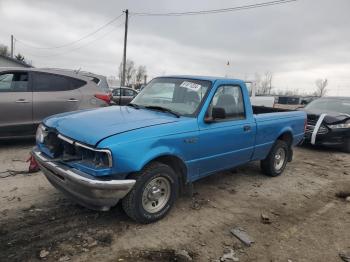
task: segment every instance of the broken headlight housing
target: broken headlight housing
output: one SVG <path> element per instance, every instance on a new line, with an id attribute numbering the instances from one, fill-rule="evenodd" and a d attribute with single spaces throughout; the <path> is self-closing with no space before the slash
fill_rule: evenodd
<path id="1" fill-rule="evenodd" d="M 90 147 L 85 145 L 78 142 L 74 142 L 75 149 L 76 153 L 80 158 L 81 156 L 81 162 L 84 163 L 84 162 L 95 167 L 96 168 L 108 168 L 112 167 L 113 162 L 112 158 L 112 154 L 110 150 L 106 149 L 99 149 Z"/>

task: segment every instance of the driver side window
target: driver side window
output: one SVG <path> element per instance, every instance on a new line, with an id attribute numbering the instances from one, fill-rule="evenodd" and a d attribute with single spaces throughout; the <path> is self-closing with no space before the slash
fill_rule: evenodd
<path id="1" fill-rule="evenodd" d="M 219 109 L 224 112 L 224 116 L 220 117 L 220 120 L 239 119 L 245 119 L 245 114 L 243 98 L 240 86 L 223 85 L 218 88 L 212 100 L 207 112 L 206 118 L 212 119 L 215 118 L 215 114 L 213 117 L 213 109 Z"/>

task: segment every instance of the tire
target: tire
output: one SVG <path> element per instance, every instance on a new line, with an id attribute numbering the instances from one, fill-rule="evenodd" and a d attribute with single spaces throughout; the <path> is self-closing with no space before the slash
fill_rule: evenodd
<path id="1" fill-rule="evenodd" d="M 289 154 L 290 150 L 287 143 L 286 142 L 281 140 L 277 140 L 270 151 L 268 155 L 265 159 L 261 161 L 261 168 L 264 174 L 273 177 L 278 176 L 282 174 L 285 168 L 289 158 Z M 280 159 L 276 158 L 279 154 Z"/>
<path id="2" fill-rule="evenodd" d="M 145 167 L 142 171 L 134 174 L 132 174 L 132 178 L 136 179 L 136 183 L 130 192 L 126 195 L 122 201 L 122 206 L 127 215 L 137 222 L 145 224 L 154 222 L 165 217 L 172 207 L 177 197 L 179 189 L 179 184 L 178 177 L 172 168 L 162 163 L 154 162 Z"/>

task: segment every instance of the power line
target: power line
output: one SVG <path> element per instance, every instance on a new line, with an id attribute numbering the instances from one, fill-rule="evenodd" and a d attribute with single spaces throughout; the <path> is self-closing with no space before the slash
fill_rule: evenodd
<path id="1" fill-rule="evenodd" d="M 269 6 L 280 5 L 298 1 L 299 0 L 276 0 L 272 1 L 234 7 L 217 9 L 207 10 L 192 11 L 180 12 L 156 13 L 146 12 L 129 12 L 130 17 L 135 16 L 172 16 L 182 16 L 201 15 L 221 13 L 238 11 L 252 9 L 260 8 Z M 88 38 L 93 35 L 97 33 L 109 25 L 110 25 L 122 17 L 124 12 L 123 13 L 104 24 L 95 30 L 84 36 L 74 41 L 61 45 L 50 47 L 40 47 L 31 45 L 16 38 L 14 38 L 15 41 L 25 46 L 35 49 L 47 50 L 58 49 L 70 46 L 80 42 L 81 41 Z M 36 55 L 31 56 L 44 57 L 53 57 L 57 56 L 64 55 L 71 52 L 81 48 L 94 42 L 104 37 L 116 29 L 114 28 L 101 37 L 93 40 L 87 43 L 62 53 L 44 56 Z M 126 39 L 127 28 L 126 24 L 125 31 L 125 37 Z M 123 24 L 124 22 L 116 26 L 118 27 Z M 124 68 L 125 66 L 125 57 L 124 59 Z"/>
<path id="2" fill-rule="evenodd" d="M 98 40 L 102 39 L 117 29 L 121 26 L 124 25 L 124 22 L 121 23 L 111 29 L 101 36 L 90 41 L 72 49 L 68 50 L 64 52 L 48 55 L 38 55 L 29 53 L 30 56 L 45 58 L 51 57 L 55 57 L 65 55 L 74 51 L 80 49 L 89 45 Z"/>
<path id="3" fill-rule="evenodd" d="M 105 24 L 101 26 L 95 30 L 80 38 L 76 40 L 62 45 L 51 47 L 39 47 L 28 44 L 25 42 L 16 38 L 14 39 L 18 42 L 28 47 L 36 49 L 58 49 L 63 48 L 68 46 L 73 45 L 97 33 L 106 27 L 110 25 L 119 19 L 123 16 L 123 13 L 118 16 L 114 18 Z"/>
<path id="4" fill-rule="evenodd" d="M 239 11 L 243 10 L 259 8 L 269 6 L 285 4 L 292 2 L 299 1 L 297 0 L 277 0 L 273 1 L 265 2 L 253 4 L 226 8 L 207 10 L 194 11 L 178 12 L 158 13 L 136 12 L 129 12 L 130 16 L 182 16 L 197 15 L 214 14 L 219 13 Z M 113 23 L 122 17 L 123 13 L 104 24 L 95 30 L 80 38 L 74 41 L 61 45 L 50 47 L 40 47 L 29 44 L 21 40 L 14 37 L 14 41 L 19 43 L 30 48 L 37 49 L 46 50 L 55 49 L 59 49 L 73 45 L 80 42 L 80 41 L 84 40 L 97 33 L 109 25 Z"/>
<path id="5" fill-rule="evenodd" d="M 258 8 L 276 5 L 286 4 L 292 2 L 299 1 L 297 0 L 275 0 L 277 1 L 272 1 L 253 4 L 226 8 L 207 10 L 194 11 L 178 12 L 159 13 L 137 12 L 129 12 L 134 16 L 182 16 L 199 15 L 212 14 L 230 12 L 245 10 Z"/>

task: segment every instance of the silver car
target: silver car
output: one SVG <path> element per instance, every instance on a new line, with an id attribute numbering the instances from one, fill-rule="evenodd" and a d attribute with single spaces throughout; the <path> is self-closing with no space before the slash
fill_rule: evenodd
<path id="1" fill-rule="evenodd" d="M 77 110 L 108 106 L 111 102 L 112 96 L 109 90 L 105 77 L 85 72 L 79 72 L 66 70 L 52 69 L 20 68 L 0 68 L 0 139 L 33 136 L 37 126 L 44 118 L 55 114 Z"/>
<path id="2" fill-rule="evenodd" d="M 137 91 L 131 88 L 125 87 L 115 87 L 117 88 L 113 88 L 112 92 L 113 98 L 113 102 L 118 105 L 126 105 L 130 103 L 138 93 Z"/>

